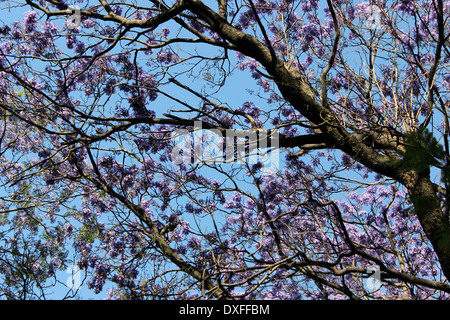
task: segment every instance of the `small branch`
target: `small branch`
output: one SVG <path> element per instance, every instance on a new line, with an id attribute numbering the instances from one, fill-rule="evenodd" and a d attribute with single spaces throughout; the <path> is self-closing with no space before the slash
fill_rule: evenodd
<path id="1" fill-rule="evenodd" d="M 442 49 L 445 44 L 446 39 L 444 33 L 445 28 L 444 23 L 443 3 L 442 0 L 438 0 L 437 8 L 435 8 L 437 11 L 438 33 L 438 40 L 435 53 L 435 60 L 433 65 L 430 70 L 428 80 L 427 114 L 426 118 L 421 125 L 422 129 L 429 125 L 433 112 L 434 104 L 434 97 L 433 93 L 434 89 L 435 78 L 438 66 L 440 62 L 442 51 Z"/>
<path id="2" fill-rule="evenodd" d="M 227 15 L 227 0 L 218 0 L 218 8 L 219 14 L 222 18 L 226 19 Z"/>
<path id="3" fill-rule="evenodd" d="M 328 6 L 333 19 L 334 27 L 336 35 L 335 36 L 332 54 L 325 69 L 321 73 L 322 101 L 323 106 L 328 107 L 327 87 L 326 83 L 326 79 L 327 75 L 331 68 L 334 63 L 336 56 L 338 48 L 339 41 L 341 36 L 337 19 L 331 0 L 327 0 Z"/>
<path id="4" fill-rule="evenodd" d="M 132 19 L 128 19 L 114 13 L 107 2 L 103 0 L 100 1 L 102 5 L 108 13 L 107 15 L 100 14 L 86 10 L 80 10 L 81 15 L 105 21 L 112 21 L 117 22 L 126 27 L 131 28 L 135 27 L 142 28 L 155 28 L 159 25 L 172 19 L 187 8 L 187 4 L 185 1 L 181 0 L 175 3 L 172 7 L 156 16 L 153 17 L 146 20 Z M 37 4 L 30 0 L 26 0 L 27 4 L 43 12 L 48 16 L 58 16 L 69 15 L 72 13 L 68 5 L 66 10 L 51 11 L 42 6 Z"/>
<path id="5" fill-rule="evenodd" d="M 197 92 L 193 90 L 187 86 L 182 84 L 176 80 L 172 78 L 169 81 L 200 98 L 209 104 L 220 110 L 222 110 L 234 115 L 239 115 L 243 116 L 247 118 L 251 124 L 252 128 L 256 129 L 257 127 L 256 122 L 253 117 L 249 115 L 244 112 L 236 110 L 233 110 L 221 105 L 214 102 L 206 98 Z"/>
<path id="6" fill-rule="evenodd" d="M 275 64 L 276 60 L 277 62 L 277 57 L 275 52 L 270 42 L 269 38 L 263 25 L 260 19 L 255 6 L 252 0 L 248 0 L 253 11 L 255 15 L 256 20 L 260 28 L 264 38 L 267 44 L 269 50 L 272 57 L 272 64 Z"/>

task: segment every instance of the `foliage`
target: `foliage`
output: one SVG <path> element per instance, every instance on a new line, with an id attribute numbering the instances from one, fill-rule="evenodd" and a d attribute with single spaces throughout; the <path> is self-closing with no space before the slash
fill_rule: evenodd
<path id="1" fill-rule="evenodd" d="M 83 285 L 102 298 L 121 299 L 449 299 L 450 287 L 450 231 L 447 206 L 449 138 L 448 111 L 450 53 L 449 34 L 450 1 L 365 1 L 273 0 L 206 1 L 194 0 L 160 1 L 17 0 L 0 2 L 1 9 L 7 13 L 0 27 L 0 296 L 5 299 L 42 299 L 67 282 L 67 269 L 75 265 L 81 270 Z M 225 138 L 231 131 L 257 135 L 260 148 L 266 142 L 272 162 L 240 161 L 229 163 L 186 156 L 181 164 L 172 162 L 173 150 L 182 149 L 184 154 L 222 143 L 225 154 L 237 154 Z M 199 121 L 204 129 L 218 133 L 215 141 L 201 141 L 193 130 Z M 380 288 L 368 285 L 368 267 L 376 265 L 381 271 Z M 67 287 L 59 298 L 84 298 L 77 287 Z M 80 26 L 68 22 L 73 14 L 71 4 L 80 7 Z M 198 139 L 174 139 L 174 131 Z"/>

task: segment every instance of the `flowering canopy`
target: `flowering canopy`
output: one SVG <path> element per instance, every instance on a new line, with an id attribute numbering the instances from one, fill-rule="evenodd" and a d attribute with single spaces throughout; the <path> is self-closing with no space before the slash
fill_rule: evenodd
<path id="1" fill-rule="evenodd" d="M 114 1 L 17 0 L 0 3 L 1 9 L 15 13 L 0 24 L 0 235 L 0 296 L 4 298 L 43 298 L 60 279 L 57 272 L 75 266 L 81 270 L 84 285 L 99 294 L 109 288 L 109 299 L 449 299 L 450 287 L 450 235 L 448 197 L 449 122 L 450 58 L 450 1 L 253 0 L 217 1 L 186 0 Z M 223 134 L 228 129 L 267 134 L 269 148 L 275 146 L 272 133 L 279 132 L 280 162 L 275 170 L 266 171 L 262 162 L 217 163 L 197 161 L 173 162 L 171 155 L 178 142 L 171 134 L 178 129 L 193 130 L 196 120 L 206 128 Z M 374 266 L 380 271 L 377 286 L 368 281 Z M 77 287 L 67 287 L 65 298 L 78 295 Z M 183 149 L 200 147 L 188 144 Z"/>

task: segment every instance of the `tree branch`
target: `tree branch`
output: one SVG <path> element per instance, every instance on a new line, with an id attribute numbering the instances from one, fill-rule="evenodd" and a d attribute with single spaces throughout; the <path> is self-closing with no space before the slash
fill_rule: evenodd
<path id="1" fill-rule="evenodd" d="M 332 53 L 327 65 L 321 74 L 321 88 L 322 92 L 321 96 L 323 105 L 328 108 L 329 104 L 327 95 L 328 89 L 326 82 L 327 75 L 334 63 L 336 56 L 341 35 L 336 15 L 331 1 L 327 0 L 328 7 L 332 16 L 335 32 L 335 36 Z"/>

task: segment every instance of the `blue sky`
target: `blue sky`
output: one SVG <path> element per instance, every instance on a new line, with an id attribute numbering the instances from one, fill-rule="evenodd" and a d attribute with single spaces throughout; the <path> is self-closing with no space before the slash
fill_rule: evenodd
<path id="1" fill-rule="evenodd" d="M 258 91 L 257 87 L 252 85 L 255 81 L 247 71 L 234 70 L 235 75 L 221 89 L 220 94 L 215 96 L 224 101 L 233 109 L 242 106 L 243 103 L 249 100 L 256 101 L 255 104 L 263 104 L 264 102 L 248 92 L 249 88 Z M 53 290 L 53 294 L 49 295 L 48 298 L 55 299 L 62 299 L 68 292 L 66 285 L 72 280 L 72 267 L 68 265 L 68 269 L 57 272 L 56 282 Z M 28 6 L 18 8 L 11 8 L 7 15 L 3 14 L 0 19 L 1 24 L 9 24 L 14 21 L 22 20 L 26 11 L 32 9 Z M 176 103 L 160 94 L 158 99 L 154 102 L 152 106 L 159 117 L 163 117 L 163 114 Z M 201 101 L 188 92 L 183 92 L 178 88 L 173 86 L 168 92 L 180 99 L 193 104 L 195 108 Z M 84 299 L 102 299 L 106 297 L 106 292 L 109 284 L 107 284 L 104 291 L 98 295 L 84 285 L 79 288 L 78 295 Z M 84 276 L 84 271 L 80 271 L 73 278 L 76 283 L 83 280 Z M 202 54 L 206 55 L 211 50 L 209 46 L 203 46 L 197 48 Z M 234 52 L 229 52 L 230 58 L 234 60 Z M 208 170 L 212 178 L 214 170 Z M 37 67 L 44 66 L 42 63 L 37 63 Z M 63 39 L 60 44 L 64 47 Z M 53 279 L 48 283 L 55 283 Z M 214 51 L 208 54 L 214 55 Z M 203 90 L 200 86 L 197 90 Z M 216 176 L 219 180 L 222 177 Z M 80 204 L 75 202 L 75 206 Z M 46 21 L 42 19 L 41 23 Z M 263 108 L 265 106 L 259 105 Z"/>
<path id="2" fill-rule="evenodd" d="M 247 101 L 251 100 L 263 110 L 267 107 L 267 103 L 264 99 L 259 99 L 256 94 L 260 88 L 256 85 L 256 81 L 251 77 L 249 72 L 236 69 L 217 95 L 213 96 L 218 98 L 216 102 L 226 102 L 229 107 L 233 109 L 241 106 Z M 157 113 L 157 117 L 163 117 L 163 113 L 167 112 L 169 108 L 179 109 L 173 100 L 167 98 L 160 94 L 159 98 L 150 105 Z M 49 296 L 55 299 L 59 299 L 67 293 L 67 289 L 65 285 L 71 276 L 66 270 L 59 272 L 57 278 L 61 283 L 55 286 L 53 295 Z M 202 102 L 191 94 L 183 91 L 175 86 L 170 88 L 161 88 L 164 90 L 182 100 L 192 104 L 193 107 L 196 107 Z M 28 6 L 23 8 L 16 8 L 6 15 L 2 15 L 1 20 L 7 24 L 12 21 L 22 19 L 25 11 L 30 9 Z M 80 288 L 79 295 L 84 299 L 101 299 L 106 297 L 106 290 L 101 294 L 97 296 L 93 291 L 86 289 L 84 286 Z M 211 50 L 209 46 L 205 46 L 197 45 L 197 50 L 205 55 L 214 55 L 214 50 Z M 213 170 L 206 171 L 208 176 L 214 179 L 222 179 L 223 177 L 219 175 Z M 192 83 L 192 87 L 199 91 L 209 88 L 201 88 L 206 83 L 200 79 L 199 85 Z M 229 55 L 232 61 L 231 66 L 237 61 L 234 56 L 234 53 L 230 51 Z M 204 227 L 208 228 L 212 226 L 207 222 Z M 283 164 L 281 161 L 279 169 L 283 170 Z M 185 83 L 190 85 L 188 78 Z M 248 90 L 254 90 L 253 94 Z M 324 1 L 321 1 L 322 8 Z M 248 185 L 250 190 L 252 185 Z M 110 287 L 106 284 L 106 289 Z M 79 277 L 83 278 L 82 273 Z M 353 178 L 351 175 L 347 178 Z M 360 178 L 355 175 L 354 178 Z M 113 99 L 111 103 L 115 103 Z M 282 155 L 279 160 L 282 160 Z"/>
<path id="3" fill-rule="evenodd" d="M 235 69 L 218 94 L 213 95 L 218 103 L 225 102 L 230 108 L 235 109 L 242 106 L 247 101 L 252 101 L 263 110 L 268 109 L 267 102 L 263 99 L 258 98 L 258 92 L 262 89 L 256 85 L 256 81 L 251 76 L 249 72 Z M 69 269 L 58 272 L 57 278 L 60 283 L 54 287 L 54 292 L 50 297 L 56 299 L 61 299 L 67 292 L 66 283 L 71 280 L 71 269 L 69 265 Z M 173 107 L 179 109 L 173 100 L 167 98 L 160 94 L 158 99 L 152 103 L 149 107 L 154 109 L 157 113 L 157 117 L 163 117 L 163 114 Z M 169 88 L 163 87 L 162 89 L 178 98 L 191 104 L 195 108 L 201 104 L 201 100 L 195 97 L 191 93 L 185 92 L 175 86 Z M 2 16 L 2 21 L 7 24 L 13 21 L 22 20 L 25 11 L 30 10 L 29 6 L 21 8 L 15 8 L 7 15 Z M 89 290 L 83 285 L 79 291 L 79 296 L 85 299 L 102 299 L 106 297 L 106 289 L 100 295 L 96 295 L 93 291 Z M 197 81 L 198 85 L 193 82 L 189 84 L 189 79 L 185 79 L 185 84 L 198 91 L 209 90 L 208 85 L 201 87 L 206 84 L 204 80 Z M 196 48 L 202 55 L 207 55 L 214 56 L 217 49 L 213 49 L 209 46 L 195 44 Z M 202 172 L 212 179 L 223 179 L 223 177 L 213 170 L 203 170 Z M 231 68 L 238 61 L 235 57 L 233 52 L 229 51 L 228 54 L 231 61 Z M 202 227 L 208 228 L 212 227 L 211 222 L 201 221 L 206 224 Z M 80 272 L 80 274 L 75 276 L 75 279 L 84 278 L 84 272 Z M 281 161 L 279 169 L 283 170 L 283 164 Z M 255 187 L 247 185 L 250 191 Z M 64 42 L 60 44 L 64 47 Z M 111 100 L 112 105 L 115 100 Z M 173 28 L 172 32 L 177 31 Z M 228 167 L 225 163 L 224 168 Z M 284 158 L 281 155 L 280 160 Z M 190 47 L 191 51 L 194 48 Z"/>

